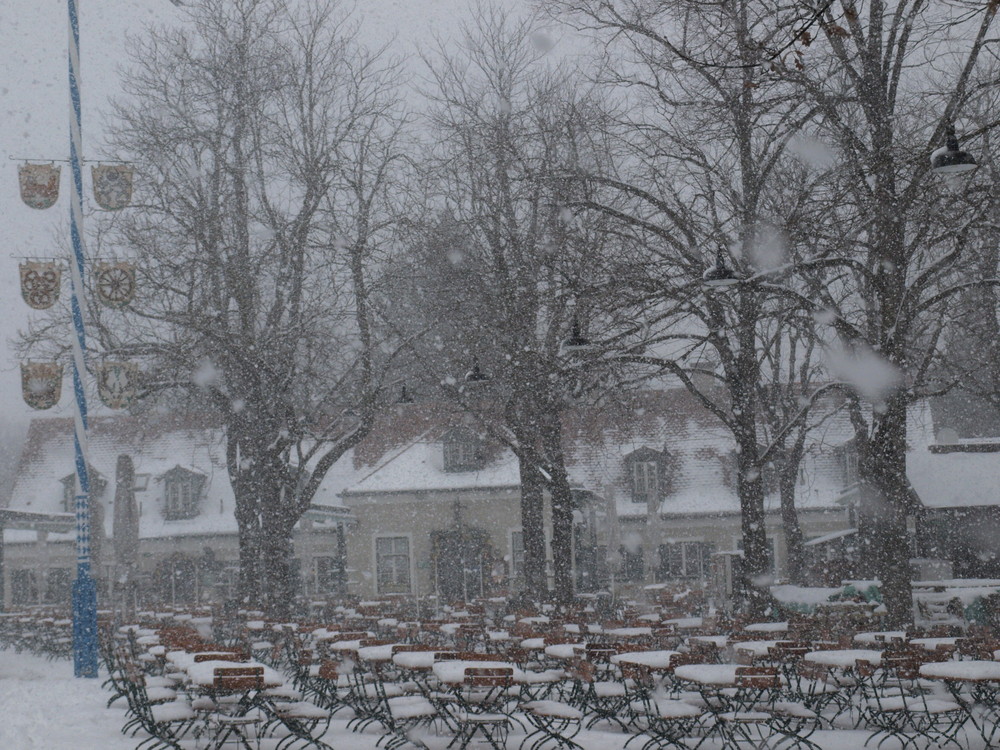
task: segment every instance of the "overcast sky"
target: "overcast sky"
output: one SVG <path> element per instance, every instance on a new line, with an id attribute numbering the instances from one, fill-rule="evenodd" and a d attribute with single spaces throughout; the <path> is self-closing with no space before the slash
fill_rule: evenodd
<path id="1" fill-rule="evenodd" d="M 67 12 L 65 0 L 0 0 L 0 189 L 0 236 L 4 241 L 0 256 L 0 409 L 0 420 L 24 424 L 32 415 L 71 415 L 70 374 L 65 375 L 61 405 L 47 412 L 33 412 L 21 400 L 18 363 L 8 344 L 33 313 L 19 296 L 18 258 L 25 256 L 52 257 L 66 252 L 59 239 L 68 235 L 68 165 L 63 165 L 59 203 L 43 212 L 26 207 L 18 196 L 17 167 L 22 159 L 66 159 L 68 155 Z M 102 121 L 108 109 L 105 102 L 116 93 L 120 67 L 126 63 L 122 41 L 128 34 L 141 34 L 152 25 L 179 23 L 184 14 L 168 0 L 78 0 L 80 16 L 84 157 L 94 159 L 101 155 Z M 399 51 L 408 55 L 435 33 L 447 39 L 458 33 L 459 22 L 467 7 L 467 0 L 365 0 L 361 3 L 364 39 L 374 47 L 396 37 Z M 511 8 L 528 7 L 528 0 L 505 0 Z M 85 172 L 85 192 L 89 192 L 89 168 Z M 62 294 L 68 294 L 68 279 L 64 279 Z"/>

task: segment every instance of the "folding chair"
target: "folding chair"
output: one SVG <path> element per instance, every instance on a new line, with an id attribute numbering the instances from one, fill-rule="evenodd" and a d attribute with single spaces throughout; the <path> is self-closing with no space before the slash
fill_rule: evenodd
<path id="1" fill-rule="evenodd" d="M 913 654 L 900 654 L 892 658 L 883 657 L 884 662 L 879 668 L 866 661 L 857 661 L 857 672 L 868 688 L 861 716 L 874 731 L 865 742 L 866 746 L 878 737 L 878 748 L 891 738 L 899 741 L 901 750 L 910 747 L 919 750 L 924 740 L 939 745 L 950 744 L 961 750 L 962 746 L 955 737 L 969 714 L 955 701 L 929 697 L 919 682 L 919 659 Z"/>
<path id="2" fill-rule="evenodd" d="M 521 744 L 521 749 L 538 750 L 548 745 L 552 745 L 569 750 L 582 750 L 581 746 L 572 739 L 581 731 L 583 712 L 571 705 L 559 701 L 537 700 L 521 704 L 519 708 L 528 722 L 535 728 L 527 734 Z"/>
<path id="3" fill-rule="evenodd" d="M 480 734 L 495 750 L 504 750 L 510 726 L 510 718 L 506 704 L 512 681 L 513 669 L 509 667 L 470 667 L 465 669 L 462 689 L 455 693 L 459 706 L 452 716 L 457 727 L 456 735 L 448 747 L 463 750 L 467 747 L 476 734 Z"/>
<path id="4" fill-rule="evenodd" d="M 209 748 L 221 748 L 231 739 L 247 750 L 254 750 L 259 744 L 260 730 L 266 719 L 266 715 L 259 705 L 259 697 L 264 688 L 263 666 L 246 666 L 242 667 L 219 667 L 214 670 L 213 684 L 207 696 L 215 706 L 207 715 L 207 731 L 211 733 Z"/>

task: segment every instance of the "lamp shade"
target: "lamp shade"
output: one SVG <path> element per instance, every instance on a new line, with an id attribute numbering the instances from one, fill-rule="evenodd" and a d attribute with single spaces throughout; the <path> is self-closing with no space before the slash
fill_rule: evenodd
<path id="1" fill-rule="evenodd" d="M 931 156 L 931 169 L 937 174 L 960 174 L 976 169 L 978 165 L 975 158 L 968 152 L 960 149 L 954 126 L 950 124 L 947 129 L 946 145 L 934 151 Z"/>
<path id="2" fill-rule="evenodd" d="M 717 252 L 716 260 L 715 264 L 704 272 L 702 276 L 702 280 L 705 285 L 711 287 L 725 287 L 734 285 L 742 281 L 726 263 L 723 249 L 720 247 Z"/>

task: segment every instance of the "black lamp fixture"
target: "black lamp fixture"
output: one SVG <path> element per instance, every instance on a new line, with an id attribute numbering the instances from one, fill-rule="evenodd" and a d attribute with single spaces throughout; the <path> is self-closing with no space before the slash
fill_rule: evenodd
<path id="1" fill-rule="evenodd" d="M 561 349 L 565 353 L 585 351 L 592 348 L 592 343 L 589 339 L 582 335 L 580 326 L 576 316 L 573 319 L 570 336 L 562 342 Z"/>
<path id="2" fill-rule="evenodd" d="M 968 152 L 960 149 L 954 125 L 949 123 L 946 130 L 946 145 L 934 151 L 931 156 L 931 168 L 934 173 L 944 175 L 965 173 L 976 169 L 978 165 L 975 158 Z"/>
<path id="3" fill-rule="evenodd" d="M 491 378 L 483 372 L 479 365 L 478 358 L 474 358 L 472 368 L 465 376 L 465 383 L 474 384 L 488 382 Z"/>
<path id="4" fill-rule="evenodd" d="M 725 258 L 725 249 L 720 245 L 717 250 L 716 260 L 715 265 L 704 272 L 702 276 L 702 280 L 705 285 L 711 287 L 725 287 L 734 285 L 742 281 L 727 264 Z"/>
<path id="5" fill-rule="evenodd" d="M 402 405 L 412 404 L 414 400 L 408 391 L 406 384 L 404 383 L 401 387 L 401 391 L 396 403 Z"/>

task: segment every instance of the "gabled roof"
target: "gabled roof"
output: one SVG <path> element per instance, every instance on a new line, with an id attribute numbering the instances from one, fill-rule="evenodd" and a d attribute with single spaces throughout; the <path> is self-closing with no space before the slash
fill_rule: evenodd
<path id="1" fill-rule="evenodd" d="M 206 477 L 199 515 L 191 520 L 166 521 L 162 514 L 163 483 L 149 482 L 145 490 L 136 492 L 136 500 L 140 507 L 140 538 L 171 536 L 225 534 L 235 533 L 234 498 L 226 469 L 224 433 L 210 418 L 187 415 L 154 415 L 138 417 L 128 416 L 99 417 L 90 419 L 89 446 L 90 465 L 108 482 L 101 498 L 105 534 L 110 536 L 113 517 L 114 483 L 118 455 L 127 453 L 132 457 L 136 475 L 161 476 L 178 466 Z M 34 419 L 30 426 L 10 496 L 9 509 L 50 514 L 62 511 L 62 479 L 74 471 L 75 461 L 72 419 Z M 20 539 L 23 533 L 11 531 L 8 540 Z"/>

